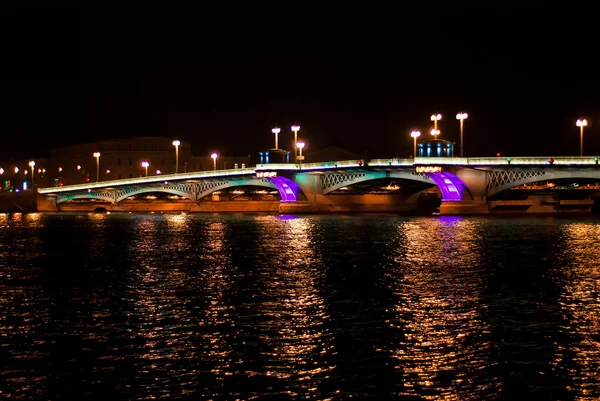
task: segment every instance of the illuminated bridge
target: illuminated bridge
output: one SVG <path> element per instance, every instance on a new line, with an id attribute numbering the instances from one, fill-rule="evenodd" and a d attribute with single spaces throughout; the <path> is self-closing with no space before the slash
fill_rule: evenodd
<path id="1" fill-rule="evenodd" d="M 301 164 L 260 164 L 252 168 L 223 170 L 144 177 L 38 189 L 38 211 L 85 210 L 101 207 L 107 210 L 133 210 L 246 211 L 309 212 L 332 211 L 418 211 L 424 197 L 438 199 L 440 214 L 462 214 L 517 210 L 528 212 L 589 211 L 595 203 L 596 196 L 600 197 L 600 167 L 597 157 L 566 157 L 464 158 L 450 157 L 442 158 L 418 157 L 416 158 L 337 161 Z M 152 202 L 154 194 L 163 194 L 165 200 Z"/>

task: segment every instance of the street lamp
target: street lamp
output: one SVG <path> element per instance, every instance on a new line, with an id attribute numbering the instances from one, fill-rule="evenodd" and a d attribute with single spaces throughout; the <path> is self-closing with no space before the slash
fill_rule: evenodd
<path id="1" fill-rule="evenodd" d="M 430 133 L 436 140 L 437 138 L 437 136 L 439 136 L 441 132 L 439 132 L 441 131 L 434 128 L 432 129 L 431 129 Z"/>
<path id="2" fill-rule="evenodd" d="M 275 148 L 277 151 L 278 147 L 278 134 L 280 133 L 281 129 L 277 127 L 276 127 L 271 130 L 274 135 L 275 133 Z"/>
<path id="3" fill-rule="evenodd" d="M 32 187 L 34 187 L 34 173 L 35 161 L 31 161 L 27 164 L 31 167 L 32 178 L 31 179 Z"/>
<path id="4" fill-rule="evenodd" d="M 305 146 L 305 143 L 303 142 L 297 142 L 297 144 L 296 145 L 299 150 L 299 155 L 297 158 L 297 159 L 301 165 L 304 158 L 302 155 L 302 150 Z"/>
<path id="5" fill-rule="evenodd" d="M 148 168 L 150 164 L 148 163 L 150 162 L 144 161 L 140 164 L 145 168 L 146 178 L 148 175 Z"/>
<path id="6" fill-rule="evenodd" d="M 99 179 L 99 157 L 101 156 L 100 152 L 94 152 L 93 155 L 96 159 L 97 169 L 97 175 L 96 180 L 98 183 Z M 80 169 L 80 167 L 78 164 L 78 169 Z"/>
<path id="7" fill-rule="evenodd" d="M 434 122 L 434 129 L 437 130 L 437 121 L 438 121 L 442 119 L 442 115 L 440 114 L 436 114 L 438 115 L 431 115 L 430 119 Z"/>
<path id="8" fill-rule="evenodd" d="M 216 171 L 216 164 L 218 156 L 219 155 L 215 152 L 214 151 L 211 155 L 211 157 L 213 160 L 213 170 Z"/>
<path id="9" fill-rule="evenodd" d="M 413 158 L 417 156 L 417 138 L 421 135 L 420 131 L 416 130 L 412 130 L 414 131 L 411 131 L 410 136 L 413 137 L 414 141 L 414 147 L 413 154 Z"/>
<path id="10" fill-rule="evenodd" d="M 178 159 L 178 148 L 180 144 L 180 141 L 178 140 L 174 140 L 172 143 L 173 146 L 175 146 L 176 154 L 176 170 L 175 172 L 177 175 L 178 171 L 178 164 L 179 166 Z"/>
<path id="11" fill-rule="evenodd" d="M 584 127 L 588 126 L 586 125 L 588 124 L 586 119 L 578 119 L 576 122 L 576 126 L 580 127 L 580 156 L 583 156 L 583 137 Z"/>
<path id="12" fill-rule="evenodd" d="M 464 120 L 468 118 L 468 114 L 463 112 L 464 113 L 459 113 L 456 115 L 456 119 L 460 121 L 460 157 L 463 157 L 463 130 Z"/>
<path id="13" fill-rule="evenodd" d="M 294 126 L 291 126 L 291 129 L 294 133 L 294 142 L 295 158 L 295 162 L 297 158 L 297 134 L 300 129 L 300 126 L 296 125 L 292 125 Z"/>

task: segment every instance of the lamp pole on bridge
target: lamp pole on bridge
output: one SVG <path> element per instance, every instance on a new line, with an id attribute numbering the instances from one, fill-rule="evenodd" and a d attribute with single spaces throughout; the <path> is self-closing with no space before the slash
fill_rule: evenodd
<path id="1" fill-rule="evenodd" d="M 303 142 L 297 142 L 297 147 L 299 150 L 299 155 L 297 158 L 298 161 L 301 165 L 304 158 L 302 155 L 302 150 L 305 146 L 305 143 Z"/>
<path id="2" fill-rule="evenodd" d="M 294 126 L 291 126 L 291 131 L 295 132 L 294 133 L 294 142 L 295 158 L 294 162 L 297 162 L 297 155 L 298 157 L 297 150 L 297 134 L 300 129 L 300 126 L 296 125 L 292 125 Z"/>
<path id="3" fill-rule="evenodd" d="M 468 114 L 463 112 L 456 115 L 456 119 L 460 121 L 460 157 L 463 157 L 464 153 L 463 152 L 463 130 L 464 120 L 468 118 Z"/>
<path id="4" fill-rule="evenodd" d="M 278 134 L 280 133 L 281 129 L 277 127 L 276 127 L 272 129 L 272 132 L 275 136 L 275 148 L 273 149 L 277 150 L 278 148 Z"/>
<path id="5" fill-rule="evenodd" d="M 27 164 L 31 167 L 31 181 L 32 187 L 33 189 L 35 185 L 34 182 L 34 173 L 35 161 L 31 161 Z"/>
<path id="6" fill-rule="evenodd" d="M 93 155 L 96 159 L 97 171 L 96 178 L 96 182 L 100 181 L 99 180 L 99 157 L 101 156 L 100 152 L 94 152 Z"/>
<path id="7" fill-rule="evenodd" d="M 416 130 L 412 130 L 414 131 L 411 131 L 410 136 L 413 138 L 414 142 L 413 154 L 413 158 L 416 158 L 417 156 L 417 138 L 421 135 L 420 131 Z"/>
<path id="8" fill-rule="evenodd" d="M 178 148 L 180 144 L 180 142 L 179 140 L 175 140 L 171 143 L 175 146 L 176 157 L 176 161 L 175 172 L 177 175 L 178 171 L 178 164 L 179 166 L 178 159 Z"/>
<path id="9" fill-rule="evenodd" d="M 579 128 L 580 126 L 580 156 L 583 156 L 583 139 L 584 127 L 588 126 L 587 125 L 587 120 L 585 119 L 578 119 L 576 122 L 576 124 Z"/>
<path id="10" fill-rule="evenodd" d="M 148 175 L 148 168 L 150 164 L 148 163 L 150 162 L 144 161 L 140 164 L 145 168 L 145 174 L 147 178 Z"/>
<path id="11" fill-rule="evenodd" d="M 436 114 L 438 115 L 431 115 L 430 119 L 434 122 L 434 129 L 437 130 L 437 121 L 438 121 L 442 119 L 442 115 L 440 114 Z"/>
<path id="12" fill-rule="evenodd" d="M 211 157 L 213 160 L 213 170 L 216 171 L 216 164 L 218 156 L 219 155 L 215 152 L 214 151 L 211 155 Z"/>

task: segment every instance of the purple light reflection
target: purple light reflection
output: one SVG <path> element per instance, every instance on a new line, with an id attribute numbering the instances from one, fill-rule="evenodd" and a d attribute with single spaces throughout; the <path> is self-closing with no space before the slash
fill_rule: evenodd
<path id="1" fill-rule="evenodd" d="M 433 172 L 429 173 L 426 173 L 436 184 L 439 188 L 442 194 L 442 202 L 457 202 L 462 201 L 462 193 L 465 187 L 464 183 L 460 179 L 454 175 L 448 172 Z"/>
<path id="2" fill-rule="evenodd" d="M 280 194 L 281 199 L 279 200 L 282 202 L 297 202 L 297 194 L 299 190 L 299 186 L 293 181 L 288 178 L 280 176 L 275 177 L 268 177 L 267 179 L 273 183 L 277 188 Z"/>

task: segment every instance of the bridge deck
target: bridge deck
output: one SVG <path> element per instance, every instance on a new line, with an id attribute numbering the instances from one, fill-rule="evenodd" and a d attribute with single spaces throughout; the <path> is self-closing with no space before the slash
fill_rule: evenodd
<path id="1" fill-rule="evenodd" d="M 38 192 L 42 194 L 53 194 L 63 192 L 92 189 L 175 181 L 200 180 L 238 176 L 247 176 L 254 175 L 258 171 L 318 171 L 337 170 L 361 167 L 357 160 L 346 160 L 314 163 L 296 164 L 291 163 L 285 164 L 260 164 L 252 168 L 235 169 L 195 172 L 132 178 L 55 187 L 39 188 Z M 370 167 L 410 167 L 420 165 L 445 165 L 482 167 L 493 166 L 534 166 L 549 165 L 548 157 L 516 157 L 512 158 L 500 157 L 468 158 L 454 157 L 450 158 L 419 157 L 415 158 L 408 158 L 378 159 L 368 160 L 366 164 Z M 553 157 L 553 166 L 591 166 L 598 165 L 598 157 L 588 156 L 584 157 Z"/>

